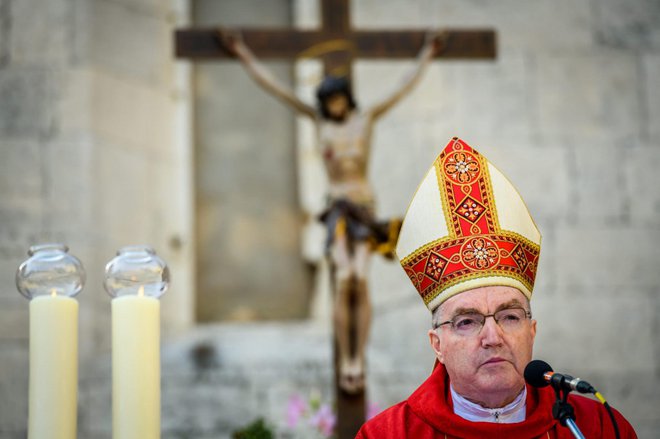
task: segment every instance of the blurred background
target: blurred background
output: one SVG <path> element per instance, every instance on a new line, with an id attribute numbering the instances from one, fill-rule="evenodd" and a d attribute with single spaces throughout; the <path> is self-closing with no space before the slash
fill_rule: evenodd
<path id="1" fill-rule="evenodd" d="M 89 281 L 80 296 L 79 438 L 111 438 L 110 299 L 102 287 L 104 265 L 126 244 L 149 244 L 169 263 L 173 281 L 162 301 L 162 438 L 219 438 L 261 417 L 285 436 L 295 434 L 286 424 L 286 403 L 295 394 L 332 404 L 330 306 L 322 235 L 312 218 L 323 206 L 324 180 L 311 126 L 258 88 L 235 60 L 192 62 L 174 58 L 173 31 L 182 26 L 257 26 L 313 28 L 319 25 L 318 3 L 312 0 L 0 0 L 0 439 L 26 437 L 28 382 L 28 303 L 14 288 L 15 271 L 32 243 L 65 242 L 86 266 Z M 462 137 L 504 172 L 521 192 L 544 237 L 532 309 L 539 323 L 535 354 L 558 370 L 590 380 L 632 423 L 641 438 L 660 438 L 660 171 L 660 5 L 656 0 L 409 0 L 351 0 L 351 26 L 362 29 L 491 28 L 497 31 L 498 53 L 494 61 L 434 61 L 416 90 L 376 125 L 369 175 L 378 198 L 378 217 L 402 216 L 420 180 L 451 136 Z M 429 375 L 434 359 L 426 337 L 431 317 L 398 264 L 374 258 L 370 280 L 374 317 L 369 350 L 368 385 L 370 403 L 382 409 L 405 398 Z M 357 60 L 354 66 L 354 91 L 359 105 L 365 108 L 383 98 L 415 64 L 413 60 Z M 321 74 L 320 62 L 268 61 L 267 66 L 311 105 Z"/>

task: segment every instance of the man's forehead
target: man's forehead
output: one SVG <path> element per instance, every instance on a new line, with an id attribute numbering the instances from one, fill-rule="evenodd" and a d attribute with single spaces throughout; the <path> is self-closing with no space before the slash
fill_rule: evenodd
<path id="1" fill-rule="evenodd" d="M 515 288 L 507 286 L 486 286 L 465 291 L 454 296 L 446 300 L 441 306 L 442 310 L 446 314 L 458 309 L 473 309 L 485 312 L 494 311 L 499 307 L 505 304 L 518 304 L 523 305 L 527 303 L 527 299 L 522 292 Z"/>

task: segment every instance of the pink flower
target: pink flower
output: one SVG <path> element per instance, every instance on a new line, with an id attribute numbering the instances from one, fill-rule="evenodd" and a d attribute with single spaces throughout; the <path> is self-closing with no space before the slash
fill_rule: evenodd
<path id="1" fill-rule="evenodd" d="M 329 406 L 327 404 L 323 404 L 310 420 L 310 424 L 318 429 L 324 436 L 328 437 L 332 435 L 336 422 L 336 417 Z"/>
<path id="2" fill-rule="evenodd" d="M 295 428 L 298 423 L 300 419 L 307 409 L 307 405 L 304 399 L 298 394 L 293 394 L 290 398 L 288 402 L 287 409 L 287 426 L 290 428 Z"/>
<path id="3" fill-rule="evenodd" d="M 381 412 L 381 410 L 377 403 L 370 402 L 368 405 L 367 410 L 367 415 L 366 413 L 367 420 L 370 420 Z"/>

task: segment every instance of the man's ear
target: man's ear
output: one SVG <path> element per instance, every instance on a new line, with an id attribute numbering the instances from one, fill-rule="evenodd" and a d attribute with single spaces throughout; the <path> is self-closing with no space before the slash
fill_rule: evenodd
<path id="1" fill-rule="evenodd" d="M 428 333 L 431 346 L 439 362 L 444 364 L 444 360 L 443 356 L 441 352 L 441 345 L 440 338 L 435 329 L 430 329 Z"/>

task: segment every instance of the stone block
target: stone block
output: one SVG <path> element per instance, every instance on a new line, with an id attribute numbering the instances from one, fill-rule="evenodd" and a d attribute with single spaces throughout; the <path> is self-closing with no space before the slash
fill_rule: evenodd
<path id="1" fill-rule="evenodd" d="M 4 67 L 10 63 L 10 45 L 11 41 L 10 32 L 11 31 L 10 24 L 10 4 L 9 0 L 0 0 L 0 67 Z"/>
<path id="2" fill-rule="evenodd" d="M 613 227 L 590 227 L 583 226 L 572 228 L 559 228 L 557 232 L 557 258 L 562 258 L 557 270 L 557 280 L 558 288 L 579 289 L 585 287 L 609 287 L 638 288 L 657 287 L 660 283 L 660 277 L 655 260 L 660 257 L 660 248 L 656 245 L 660 237 L 660 231 L 652 229 Z"/>
<path id="3" fill-rule="evenodd" d="M 29 340 L 29 304 L 27 298 L 20 302 L 13 298 L 8 300 L 2 298 L 0 301 L 0 340 Z"/>
<path id="4" fill-rule="evenodd" d="M 295 153 L 292 127 L 294 122 L 293 115 L 289 109 L 263 91 L 247 76 L 239 65 L 216 65 L 203 65 L 197 70 L 195 98 L 196 129 L 199 134 L 197 164 L 199 168 L 197 181 L 203 194 L 214 196 L 223 195 L 228 197 L 234 193 L 234 187 L 240 186 L 245 199 L 257 199 L 265 184 L 271 192 L 277 191 L 277 199 L 285 198 L 287 203 L 295 196 L 294 178 L 296 174 L 292 164 Z M 286 63 L 268 63 L 268 66 L 280 80 L 288 82 Z M 242 172 L 242 168 L 256 166 L 255 159 L 257 155 L 271 166 L 260 167 L 258 174 Z M 214 173 L 208 172 L 212 165 Z"/>
<path id="5" fill-rule="evenodd" d="M 26 199 L 17 199 L 10 203 L 5 203 L 0 206 L 0 222 L 3 226 L 0 230 L 0 257 L 15 260 L 18 264 L 21 260 L 25 259 L 28 248 L 35 243 L 44 241 L 43 227 L 42 220 L 43 208 L 42 204 Z"/>
<path id="6" fill-rule="evenodd" d="M 185 256 L 186 262 L 182 263 L 169 257 L 162 255 L 173 273 L 177 273 L 177 277 L 172 277 L 166 300 L 161 302 L 161 318 L 164 323 L 162 327 L 163 336 L 179 334 L 193 326 L 195 322 L 194 310 L 195 300 L 195 293 L 193 271 L 189 262 L 189 256 Z"/>
<path id="7" fill-rule="evenodd" d="M 305 322 L 295 323 L 224 324 L 211 326 L 198 326 L 193 332 L 168 340 L 168 346 L 163 349 L 163 375 L 167 371 L 172 374 L 192 373 L 208 367 L 217 371 L 255 369 L 251 372 L 263 373 L 260 367 L 266 360 L 274 369 L 283 365 L 300 363 L 309 364 L 329 364 L 331 356 L 331 336 L 326 328 Z M 205 352 L 205 357 L 199 357 L 199 352 Z M 290 334 L 298 334 L 293 338 Z"/>
<path id="8" fill-rule="evenodd" d="M 110 438 L 112 431 L 112 386 L 111 375 L 101 376 L 96 376 L 92 379 L 87 379 L 82 376 L 83 366 L 81 364 L 81 377 L 79 381 L 78 406 L 78 421 L 79 437 L 91 437 Z"/>
<path id="9" fill-rule="evenodd" d="M 652 372 L 637 372 L 631 373 L 623 362 L 613 366 L 609 373 L 588 372 L 581 376 L 595 386 L 606 398 L 611 406 L 622 413 L 635 429 L 639 438 L 654 438 L 658 430 L 657 410 L 660 405 L 660 399 L 655 391 L 660 383 L 657 374 Z"/>
<path id="10" fill-rule="evenodd" d="M 67 0 L 55 0 L 44 3 L 37 0 L 30 0 L 18 2 L 12 2 L 10 7 L 11 31 L 10 45 L 11 49 L 10 55 L 12 64 L 26 64 L 38 66 L 63 66 L 69 64 L 71 60 L 74 35 L 73 31 L 75 2 Z"/>
<path id="11" fill-rule="evenodd" d="M 145 86 L 167 90 L 172 74 L 172 48 L 170 44 L 173 25 L 164 17 L 155 16 L 150 12 L 122 2 L 95 1 L 78 3 L 80 10 L 76 24 L 76 31 L 81 37 L 76 39 L 76 58 L 80 63 L 122 78 L 138 82 Z"/>
<path id="12" fill-rule="evenodd" d="M 544 140 L 577 148 L 585 144 L 607 143 L 622 144 L 638 137 L 639 133 L 640 102 L 637 88 L 638 78 L 635 55 L 626 53 L 610 51 L 611 52 L 591 52 L 560 54 L 552 52 L 541 54 L 536 58 L 536 108 L 539 134 Z"/>
<path id="13" fill-rule="evenodd" d="M 567 49 L 578 47 L 588 47 L 592 46 L 591 9 L 587 0 L 574 2 L 569 0 L 555 1 L 546 0 L 522 3 L 515 0 L 506 0 L 495 3 L 471 2 L 441 2 L 430 0 L 403 3 L 392 0 L 388 1 L 363 0 L 352 3 L 352 21 L 355 28 L 381 29 L 386 28 L 415 28 L 419 29 L 442 28 L 497 28 L 498 47 L 503 48 L 526 48 L 545 47 Z"/>
<path id="14" fill-rule="evenodd" d="M 548 223 L 563 222 L 569 217 L 572 209 L 570 196 L 573 184 L 570 165 L 571 155 L 570 151 L 556 144 L 529 142 L 523 138 L 505 136 L 496 138 L 483 145 L 475 145 L 485 157 L 509 179 L 521 195 L 534 219 Z"/>
<path id="15" fill-rule="evenodd" d="M 193 21 L 200 26 L 216 26 L 220 23 L 224 26 L 284 26 L 290 24 L 291 18 L 291 6 L 289 1 L 285 0 L 279 0 L 266 2 L 262 2 L 257 0 L 226 0 L 222 2 L 217 2 L 213 0 L 196 1 L 192 9 Z"/>
<path id="16" fill-rule="evenodd" d="M 593 39 L 591 25 L 591 8 L 589 0 L 581 0 L 577 1 L 565 0 L 558 1 L 548 0 L 521 3 L 516 0 L 508 0 L 500 4 L 489 3 L 487 9 L 478 13 L 484 14 L 484 23 L 495 22 L 491 25 L 497 30 L 501 47 L 522 48 L 533 51 L 541 47 L 551 50 L 572 50 L 578 48 L 589 48 L 593 46 Z M 471 8 L 482 9 L 480 4 L 470 4 Z M 508 13 L 500 13 L 504 9 Z M 439 13 L 442 14 L 442 8 Z"/>
<path id="17" fill-rule="evenodd" d="M 402 294 L 395 295 L 390 291 L 374 288 L 370 290 L 374 318 L 373 327 L 373 333 L 382 334 L 371 341 L 374 351 L 386 352 L 395 345 L 397 349 L 411 350 L 405 352 L 404 358 L 408 354 L 415 356 L 413 352 L 427 353 L 427 340 L 426 333 L 431 327 L 431 315 L 421 298 L 408 279 Z M 417 343 L 411 342 L 412 338 L 420 341 Z M 399 325 L 394 323 L 398 321 Z"/>
<path id="18" fill-rule="evenodd" d="M 46 220 L 53 229 L 70 232 L 79 232 L 86 229 L 91 224 L 92 205 L 90 195 L 92 191 L 92 146 L 90 142 L 70 143 L 51 142 L 43 146 L 43 154 L 46 165 L 43 171 L 44 184 L 45 212 Z"/>
<path id="19" fill-rule="evenodd" d="M 0 285 L 3 285 L 0 289 L 0 302 L 5 306 L 10 306 L 13 308 L 24 306 L 27 310 L 28 302 L 29 301 L 20 294 L 15 286 L 15 274 L 22 260 L 27 259 L 27 250 L 26 248 L 25 258 L 0 258 Z"/>
<path id="20" fill-rule="evenodd" d="M 381 411 L 406 399 L 426 380 L 432 371 L 433 365 L 435 360 L 432 356 L 431 358 L 415 359 L 401 359 L 402 367 L 404 367 L 415 361 L 419 361 L 423 362 L 423 372 L 409 373 L 404 369 L 384 373 L 376 372 L 370 372 L 367 376 L 368 402 L 376 407 Z"/>
<path id="21" fill-rule="evenodd" d="M 660 6 L 656 0 L 639 0 L 631 2 L 624 0 L 606 0 L 594 3 L 593 16 L 595 39 L 597 43 L 610 47 L 629 49 L 657 49 L 660 45 L 660 30 L 658 26 L 660 19 Z"/>
<path id="22" fill-rule="evenodd" d="M 93 190 L 92 197 L 103 201 L 95 206 L 93 215 L 99 219 L 95 227 L 105 231 L 106 236 L 114 238 L 115 246 L 128 245 L 128 243 L 141 243 L 149 234 L 149 210 L 152 205 L 149 194 L 154 190 L 149 179 L 149 172 L 151 157 L 146 154 L 123 148 L 112 142 L 98 140 L 94 161 L 92 166 L 96 167 Z"/>
<path id="23" fill-rule="evenodd" d="M 468 133 L 488 134 L 491 138 L 505 139 L 510 142 L 515 138 L 517 142 L 530 143 L 535 121 L 531 105 L 530 93 L 534 85 L 534 79 L 525 55 L 519 51 L 502 49 L 498 54 L 498 60 L 490 62 L 463 62 L 447 63 L 442 67 L 454 70 L 455 87 L 458 98 L 451 103 L 451 109 L 456 115 L 460 124 L 468 127 Z M 440 83 L 439 88 L 448 88 Z M 439 99 L 444 99 L 440 94 Z"/>
<path id="24" fill-rule="evenodd" d="M 572 49 L 576 47 L 588 47 L 592 46 L 591 11 L 589 0 L 574 1 L 567 0 L 557 1 L 546 0 L 531 2 L 521 2 L 514 0 L 506 0 L 495 3 L 481 2 L 440 2 L 431 0 L 404 3 L 391 0 L 385 2 L 373 0 L 363 0 L 352 3 L 352 23 L 355 28 L 369 28 L 373 29 L 392 28 L 416 28 L 420 29 L 439 28 L 495 28 L 498 34 L 498 45 L 502 48 L 527 48 L 543 46 L 551 48 Z"/>
<path id="25" fill-rule="evenodd" d="M 655 304 L 655 310 L 654 319 L 651 323 L 652 330 L 657 333 L 657 332 L 660 327 L 660 300 L 657 300 L 657 293 L 659 288 L 655 287 L 652 291 L 652 296 L 656 297 Z M 654 363 L 655 372 L 657 378 L 660 374 L 660 355 L 660 342 L 656 341 L 653 347 Z"/>
<path id="26" fill-rule="evenodd" d="M 660 431 L 660 421 L 654 419 L 649 420 L 643 420 L 635 422 L 633 426 L 639 438 L 647 438 L 651 439 L 657 437 L 657 432 Z"/>
<path id="27" fill-rule="evenodd" d="M 98 170 L 93 177 L 89 196 L 91 200 L 103 200 L 88 206 L 92 211 L 93 224 L 89 225 L 88 240 L 93 240 L 95 245 L 93 254 L 97 256 L 94 261 L 98 266 L 98 270 L 102 274 L 103 266 L 114 254 L 117 249 L 126 245 L 137 244 L 147 244 L 153 246 L 160 255 L 169 243 L 167 232 L 170 226 L 170 219 L 177 215 L 171 214 L 173 200 L 164 201 L 165 195 L 161 195 L 161 191 L 165 191 L 169 188 L 160 184 L 161 176 L 160 169 L 164 164 L 153 160 L 149 153 L 140 153 L 125 149 L 107 141 L 98 140 L 93 143 L 98 146 L 92 166 Z M 107 298 L 101 289 L 99 297 Z"/>
<path id="28" fill-rule="evenodd" d="M 22 429 L 13 431 L 6 430 L 0 429 L 0 436 L 4 439 L 23 439 L 28 436 L 27 435 L 27 427 L 23 427 Z"/>
<path id="29" fill-rule="evenodd" d="M 68 68 L 65 73 L 60 73 L 61 85 L 55 103 L 56 124 L 58 141 L 84 142 L 89 139 L 94 117 L 91 106 L 93 93 L 93 80 L 94 76 L 90 68 Z"/>
<path id="30" fill-rule="evenodd" d="M 320 27 L 320 5 L 315 2 L 311 2 L 304 0 L 295 0 L 292 2 L 294 22 L 295 21 L 296 28 L 307 29 L 315 29 Z"/>
<path id="31" fill-rule="evenodd" d="M 53 109 L 51 104 L 55 95 L 53 86 L 57 85 L 52 81 L 51 72 L 45 69 L 20 67 L 12 67 L 0 69 L 0 97 L 0 137 L 11 138 L 22 138 L 39 139 L 52 134 L 54 129 L 54 118 Z"/>
<path id="32" fill-rule="evenodd" d="M 173 121 L 174 113 L 174 102 L 170 95 L 165 92 L 149 88 L 134 81 L 128 81 L 97 71 L 93 76 L 92 108 L 93 120 L 93 129 L 96 134 L 112 142 L 125 145 L 132 150 L 142 150 L 153 154 L 157 161 L 163 160 L 167 161 L 172 160 L 173 149 L 172 147 L 175 134 Z"/>
<path id="33" fill-rule="evenodd" d="M 44 181 L 42 173 L 43 162 L 42 155 L 44 146 L 37 141 L 23 141 L 1 140 L 0 145 L 0 191 L 3 195 L 3 202 L 9 204 L 15 203 L 19 205 L 30 202 L 39 203 L 42 196 Z"/>
<path id="34" fill-rule="evenodd" d="M 405 301 L 397 300 L 392 300 L 385 306 L 374 306 L 373 321 L 368 349 L 369 367 L 369 374 L 395 374 L 398 370 L 403 369 L 416 376 L 423 376 L 432 366 L 434 359 L 434 354 L 430 347 L 427 333 L 431 326 L 431 317 L 430 313 L 411 285 L 406 291 L 411 295 Z M 372 297 L 377 297 L 382 291 L 372 291 Z"/>
<path id="35" fill-rule="evenodd" d="M 418 294 L 397 260 L 387 260 L 381 257 L 373 257 L 371 261 L 371 265 L 369 273 L 369 286 L 372 305 L 374 309 L 379 309 L 386 313 L 404 304 L 407 306 L 419 298 Z"/>
<path id="36" fill-rule="evenodd" d="M 660 398 L 654 390 L 660 385 L 660 380 L 657 375 L 652 372 L 641 372 L 631 373 L 625 368 L 619 366 L 606 375 L 595 373 L 589 375 L 589 382 L 595 386 L 607 399 L 613 407 L 622 412 L 636 429 L 638 425 L 643 424 L 655 419 L 657 415 L 657 409 L 660 405 Z M 638 430 L 638 437 L 649 437 L 640 435 Z"/>
<path id="37" fill-rule="evenodd" d="M 575 219 L 576 223 L 594 226 L 606 224 L 621 224 L 627 215 L 627 209 L 626 186 L 624 182 L 624 170 L 621 163 L 629 160 L 627 148 L 624 152 L 620 147 L 604 142 L 600 144 L 580 146 L 570 151 L 571 157 L 565 166 L 571 174 L 569 186 L 574 195 L 569 208 L 569 218 Z"/>
<path id="38" fill-rule="evenodd" d="M 0 438 L 26 437 L 28 413 L 28 371 L 29 365 L 28 360 L 29 356 L 27 343 L 3 340 L 0 334 Z"/>
<path id="39" fill-rule="evenodd" d="M 163 387 L 163 403 L 162 407 L 163 429 L 164 433 L 182 431 L 189 432 L 195 437 L 199 434 L 206 434 L 216 432 L 228 432 L 245 425 L 254 420 L 256 411 L 254 405 L 256 401 L 252 394 L 255 390 L 249 384 L 234 376 L 219 377 L 216 382 L 191 382 L 185 379 L 177 383 L 168 381 Z"/>
<path id="40" fill-rule="evenodd" d="M 626 150 L 624 158 L 625 169 L 623 169 L 626 183 L 625 187 L 629 210 L 629 215 L 633 224 L 645 227 L 657 228 L 660 223 L 660 195 L 657 189 L 660 185 L 660 175 L 657 171 L 660 167 L 660 148 L 631 148 Z"/>
<path id="41" fill-rule="evenodd" d="M 401 29 L 422 28 L 428 27 L 431 23 L 429 15 L 430 11 L 427 4 L 418 2 L 412 3 L 409 2 L 405 3 L 393 1 L 378 2 L 377 0 L 363 0 L 361 1 L 351 2 L 350 14 L 353 27 L 357 29 L 368 29 L 397 28 Z"/>
<path id="42" fill-rule="evenodd" d="M 181 8 L 181 5 L 176 1 L 148 0 L 117 0 L 117 3 L 123 4 L 125 7 L 134 12 L 151 16 L 155 18 L 163 19 L 163 20 L 168 18 L 170 13 L 177 8 Z M 97 1 L 105 1 L 103 0 L 94 0 Z"/>
<path id="43" fill-rule="evenodd" d="M 657 121 L 660 120 L 660 55 L 654 54 L 647 54 L 642 57 L 643 68 L 642 73 L 644 80 L 639 84 L 640 94 L 644 100 L 644 116 L 643 121 L 644 125 L 643 129 L 652 144 L 656 146 L 660 145 L 660 127 Z"/>
<path id="44" fill-rule="evenodd" d="M 651 373 L 654 369 L 655 359 L 652 347 L 657 343 L 653 330 L 657 298 L 623 296 L 616 290 L 603 288 L 600 294 L 589 297 L 580 296 L 578 291 L 569 295 L 565 293 L 560 300 L 538 296 L 534 300 L 534 311 L 538 324 L 537 337 L 535 345 L 535 356 L 546 359 L 557 370 L 571 372 L 575 376 L 586 377 L 594 373 L 613 374 L 623 367 L 627 373 Z M 606 376 L 602 385 L 607 385 L 612 376 Z"/>
<path id="45" fill-rule="evenodd" d="M 441 148 L 435 133 L 432 133 L 427 120 L 408 120 L 396 119 L 393 114 L 378 124 L 372 142 L 369 173 L 368 177 L 376 196 L 376 213 L 379 218 L 403 217 L 407 209 L 411 199 L 423 177 Z"/>

